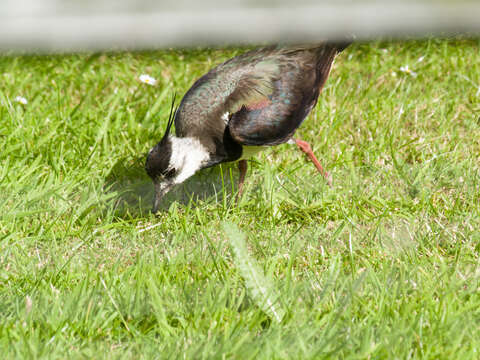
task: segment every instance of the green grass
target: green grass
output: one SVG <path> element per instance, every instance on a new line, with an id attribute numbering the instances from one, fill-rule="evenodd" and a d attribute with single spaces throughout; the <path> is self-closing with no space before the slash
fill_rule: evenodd
<path id="1" fill-rule="evenodd" d="M 173 92 L 183 95 L 193 81 L 214 65 L 244 50 L 175 50 L 140 53 L 0 57 L 0 352 L 3 358 L 218 358 L 479 359 L 480 347 L 480 40 L 434 40 L 419 42 L 355 44 L 339 56 L 316 108 L 296 134 L 309 141 L 333 178 L 334 186 L 330 189 L 302 153 L 289 144 L 271 148 L 250 161 L 245 193 L 237 207 L 233 201 L 237 172 L 235 164 L 203 171 L 167 197 L 157 218 L 149 213 L 154 189 L 143 170 L 145 154 L 162 136 Z M 138 82 L 138 76 L 145 72 L 160 80 L 155 88 Z M 275 317 L 262 301 L 271 300 L 279 316 Z M 419 76 L 399 71 L 406 64 Z M 14 99 L 23 95 L 29 102 L 23 106 Z"/>

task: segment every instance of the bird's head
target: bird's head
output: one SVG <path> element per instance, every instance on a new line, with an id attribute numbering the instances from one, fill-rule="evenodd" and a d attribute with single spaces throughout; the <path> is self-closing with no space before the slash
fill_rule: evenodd
<path id="1" fill-rule="evenodd" d="M 154 199 L 153 212 L 157 212 L 160 202 L 164 195 L 170 191 L 176 184 L 180 184 L 193 175 L 207 163 L 210 157 L 206 150 L 197 139 L 188 137 L 181 138 L 169 134 L 172 126 L 174 117 L 173 104 L 164 136 L 160 142 L 153 147 L 148 153 L 145 165 L 145 170 L 152 180 L 155 188 L 155 195 Z"/>

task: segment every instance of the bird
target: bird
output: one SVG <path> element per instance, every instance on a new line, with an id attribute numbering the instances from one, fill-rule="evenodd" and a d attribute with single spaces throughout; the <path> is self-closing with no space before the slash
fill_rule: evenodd
<path id="1" fill-rule="evenodd" d="M 155 191 L 152 212 L 157 213 L 162 197 L 176 185 L 180 184 L 200 170 L 222 163 L 237 161 L 240 174 L 238 185 L 237 198 L 242 194 L 247 168 L 247 159 L 267 147 L 289 142 L 297 145 L 312 161 L 317 169 L 328 181 L 329 177 L 314 154 L 309 143 L 292 136 L 316 104 L 320 93 L 328 77 L 336 55 L 350 45 L 351 41 L 335 42 L 324 41 L 316 44 L 298 45 L 272 45 L 249 51 L 232 58 L 215 67 L 197 80 L 185 94 L 177 108 L 174 95 L 166 128 L 162 138 L 146 155 L 145 170 L 153 182 Z M 175 125 L 175 135 L 170 134 L 173 125 Z"/>

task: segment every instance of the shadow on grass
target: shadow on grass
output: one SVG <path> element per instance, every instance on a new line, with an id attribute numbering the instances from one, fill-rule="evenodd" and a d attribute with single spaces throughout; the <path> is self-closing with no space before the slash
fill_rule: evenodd
<path id="1" fill-rule="evenodd" d="M 135 215 L 140 215 L 148 213 L 152 207 L 154 194 L 153 183 L 144 171 L 144 163 L 145 159 L 143 156 L 138 158 L 125 158 L 118 161 L 111 169 L 104 182 L 104 191 L 108 194 L 113 194 L 113 204 L 116 216 Z M 196 201 L 213 202 L 220 202 L 233 196 L 237 192 L 238 171 L 235 163 L 229 163 L 200 171 L 182 184 L 177 186 L 163 198 L 160 208 L 163 212 L 168 210 L 172 203 L 176 202 L 185 206 L 189 204 L 195 205 Z"/>

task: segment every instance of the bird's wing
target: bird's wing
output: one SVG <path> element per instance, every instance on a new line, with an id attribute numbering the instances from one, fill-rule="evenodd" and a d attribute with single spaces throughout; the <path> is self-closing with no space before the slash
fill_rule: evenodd
<path id="1" fill-rule="evenodd" d="M 314 53 L 298 56 L 294 52 L 275 57 L 262 60 L 253 65 L 250 70 L 246 71 L 225 103 L 225 110 L 231 115 L 228 125 L 231 136 L 234 140 L 243 145 L 275 145 L 287 141 L 293 134 L 316 103 L 319 92 L 327 77 L 336 52 L 332 50 L 319 57 Z"/>

